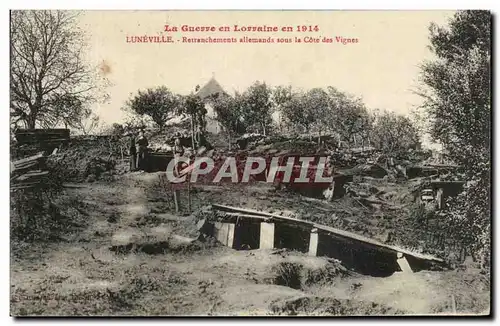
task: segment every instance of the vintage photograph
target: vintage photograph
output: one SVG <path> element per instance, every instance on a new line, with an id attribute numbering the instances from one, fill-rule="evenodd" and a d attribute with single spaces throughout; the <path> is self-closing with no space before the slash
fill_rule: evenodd
<path id="1" fill-rule="evenodd" d="M 90 316 L 487 316 L 491 314 L 491 85 L 492 13 L 484 10 L 450 11 L 326 11 L 186 11 L 10 10 L 10 315 L 15 317 Z"/>

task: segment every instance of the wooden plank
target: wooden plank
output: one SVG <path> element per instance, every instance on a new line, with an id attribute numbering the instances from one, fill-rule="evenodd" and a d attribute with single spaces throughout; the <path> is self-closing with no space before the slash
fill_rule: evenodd
<path id="1" fill-rule="evenodd" d="M 234 237 L 234 233 L 235 225 L 231 223 L 227 223 L 215 222 L 214 225 L 214 234 L 218 241 L 227 246 L 231 248 L 233 247 Z"/>
<path id="2" fill-rule="evenodd" d="M 46 129 L 38 128 L 28 128 L 24 129 L 25 128 L 21 129 L 17 129 L 16 132 L 17 133 L 37 133 L 56 132 L 65 132 L 69 133 L 70 131 L 69 129 L 65 128 L 50 128 Z"/>
<path id="3" fill-rule="evenodd" d="M 261 223 L 260 224 L 260 243 L 259 248 L 262 249 L 273 249 L 274 247 L 275 231 L 275 224 L 273 223 L 269 223 L 263 222 Z"/>
<path id="4" fill-rule="evenodd" d="M 65 138 L 46 138 L 48 139 L 42 138 L 34 138 L 36 139 L 31 138 L 25 139 L 21 138 L 16 141 L 20 144 L 33 144 L 33 145 L 42 143 L 45 144 L 55 144 L 69 142 L 69 139 Z"/>
<path id="5" fill-rule="evenodd" d="M 20 166 L 11 165 L 11 175 L 16 176 L 20 175 L 33 170 L 39 168 L 41 164 L 38 162 L 34 162 L 27 164 L 22 164 L 24 165 Z"/>
<path id="6" fill-rule="evenodd" d="M 11 191 L 18 190 L 26 189 L 35 188 L 35 187 L 40 188 L 45 186 L 45 183 L 39 182 L 32 182 L 30 183 L 24 183 L 11 185 L 10 189 Z"/>
<path id="7" fill-rule="evenodd" d="M 403 273 L 413 273 L 413 271 L 410 266 L 404 255 L 402 253 L 398 253 L 398 257 L 397 262 L 400 268 Z"/>
<path id="8" fill-rule="evenodd" d="M 16 171 L 17 170 L 21 170 L 31 168 L 36 166 L 40 163 L 37 161 L 30 161 L 32 162 L 28 162 L 19 164 L 13 164 Z"/>
<path id="9" fill-rule="evenodd" d="M 22 175 L 16 178 L 15 181 L 21 181 L 29 179 L 35 179 L 40 177 L 45 176 L 49 174 L 49 171 L 34 171 Z"/>
<path id="10" fill-rule="evenodd" d="M 45 153 L 41 152 L 35 155 L 18 160 L 11 162 L 15 165 L 21 165 L 21 164 L 33 161 L 35 161 L 43 157 Z"/>
<path id="11" fill-rule="evenodd" d="M 452 181 L 436 180 L 432 180 L 431 179 L 430 184 L 435 185 L 449 185 L 456 184 L 461 185 L 466 184 L 466 181 Z"/>
<path id="12" fill-rule="evenodd" d="M 233 220 L 239 218 L 246 218 L 255 219 L 263 221 L 269 221 L 269 218 L 248 214 L 236 213 L 228 212 L 224 212 L 224 215 L 228 217 L 228 220 Z"/>
<path id="13" fill-rule="evenodd" d="M 310 234 L 309 249 L 308 254 L 311 256 L 317 256 L 317 252 L 319 241 L 319 236 L 318 231 L 317 229 L 313 229 Z"/>
<path id="14" fill-rule="evenodd" d="M 247 213 L 250 215 L 252 215 L 277 219 L 283 221 L 288 221 L 313 227 L 313 222 L 297 219 L 264 212 L 250 209 L 232 207 L 230 206 L 216 204 L 212 204 L 212 208 L 213 207 L 218 210 L 233 212 Z"/>
<path id="15" fill-rule="evenodd" d="M 430 260 L 438 262 L 444 262 L 443 260 L 433 256 L 413 252 L 400 248 L 396 246 L 388 245 L 366 237 L 350 232 L 318 224 L 315 224 L 314 227 L 321 231 L 325 231 L 347 238 L 377 247 L 386 249 L 392 252 L 397 254 L 399 252 L 421 259 Z"/>

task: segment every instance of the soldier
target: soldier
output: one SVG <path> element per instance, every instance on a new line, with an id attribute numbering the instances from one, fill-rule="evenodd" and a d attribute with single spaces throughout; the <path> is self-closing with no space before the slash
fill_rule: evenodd
<path id="1" fill-rule="evenodd" d="M 141 128 L 137 141 L 137 168 L 144 171 L 146 168 L 146 159 L 148 144 L 149 146 L 148 141 L 144 134 L 144 132 Z"/>
<path id="2" fill-rule="evenodd" d="M 179 160 L 184 154 L 184 149 L 181 143 L 181 136 L 179 132 L 177 132 L 174 137 L 175 137 L 174 144 L 173 152 L 174 154 L 174 170 L 173 172 L 174 176 L 178 177 L 181 169 Z M 179 212 L 180 208 L 180 204 L 179 202 L 180 198 L 180 193 L 178 188 L 174 188 L 173 194 L 174 198 L 175 208 L 176 206 L 176 212 Z"/>
<path id="3" fill-rule="evenodd" d="M 132 172 L 136 170 L 136 164 L 137 156 L 136 143 L 134 135 L 131 131 L 130 133 L 126 134 L 129 136 L 129 147 L 130 167 L 130 171 Z"/>
<path id="4" fill-rule="evenodd" d="M 173 150 L 175 155 L 176 153 L 178 157 L 182 156 L 184 153 L 184 149 L 181 143 L 181 136 L 179 132 L 178 131 L 175 135 L 174 145 L 174 149 Z"/>
<path id="5" fill-rule="evenodd" d="M 202 126 L 200 125 L 199 125 L 197 130 L 194 136 L 195 136 L 195 141 L 198 149 L 199 148 L 205 146 L 206 141 Z"/>
<path id="6" fill-rule="evenodd" d="M 204 105 L 200 108 L 200 109 L 197 115 L 198 124 L 203 132 L 204 130 L 205 132 L 207 123 L 206 120 L 206 115 L 208 112 Z"/>
<path id="7" fill-rule="evenodd" d="M 179 132 L 176 132 L 174 138 L 174 144 L 173 151 L 175 163 L 174 167 L 175 167 L 174 173 L 177 174 L 179 171 L 179 160 L 184 154 L 184 148 L 181 143 L 181 136 Z"/>

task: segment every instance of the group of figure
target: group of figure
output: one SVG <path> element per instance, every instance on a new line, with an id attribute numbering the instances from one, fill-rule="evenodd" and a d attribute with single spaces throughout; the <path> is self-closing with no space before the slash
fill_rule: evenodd
<path id="1" fill-rule="evenodd" d="M 134 133 L 129 133 L 130 139 L 129 145 L 130 165 L 130 171 L 145 170 L 146 168 L 146 163 L 147 149 L 149 144 L 143 130 L 140 130 L 137 138 Z"/>
<path id="2" fill-rule="evenodd" d="M 146 171 L 148 148 L 149 144 L 142 128 L 137 135 L 132 132 L 128 134 L 130 138 L 129 143 L 130 167 L 130 171 Z M 174 156 L 177 160 L 186 153 L 181 140 L 189 139 L 177 132 L 174 137 L 174 143 L 173 150 Z M 194 141 L 196 148 L 201 148 L 210 149 L 203 128 L 199 127 L 197 132 L 194 135 Z"/>

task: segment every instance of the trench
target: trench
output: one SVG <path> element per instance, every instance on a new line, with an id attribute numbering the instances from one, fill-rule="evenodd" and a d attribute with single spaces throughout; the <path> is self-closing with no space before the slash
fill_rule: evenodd
<path id="1" fill-rule="evenodd" d="M 319 241 L 317 255 L 324 256 L 333 257 L 341 261 L 345 267 L 361 274 L 376 277 L 386 277 L 390 276 L 395 272 L 400 270 L 397 262 L 397 258 L 396 254 L 382 252 L 353 242 L 346 246 L 346 240 L 334 236 L 319 234 Z"/>
<path id="2" fill-rule="evenodd" d="M 401 270 L 397 261 L 397 253 L 379 248 L 372 245 L 333 234 L 323 232 L 318 234 L 318 242 L 315 256 L 333 258 L 340 261 L 345 268 L 357 273 L 374 277 L 388 277 Z M 251 250 L 260 248 L 261 224 L 257 222 L 241 221 L 234 224 L 228 223 L 221 223 L 226 229 L 221 243 L 236 250 Z M 311 234 L 311 230 L 306 228 L 286 223 L 275 222 L 274 227 L 274 239 L 267 239 L 274 249 L 285 249 L 305 253 L 309 253 Z M 296 288 L 298 283 L 299 268 L 291 266 L 284 266 L 283 270 L 287 272 L 277 279 L 277 284 Z M 411 257 L 407 260 L 416 271 L 428 268 L 425 263 Z M 201 232 L 217 238 L 214 226 L 210 222 Z M 229 225 L 234 225 L 234 233 L 231 241 L 227 242 L 229 230 Z"/>
<path id="3" fill-rule="evenodd" d="M 275 230 L 275 239 L 275 247 L 279 249 L 291 249 L 299 251 L 305 253 L 307 253 L 309 249 L 309 244 L 310 232 L 305 229 L 294 227 L 285 223 L 275 223 Z"/>

